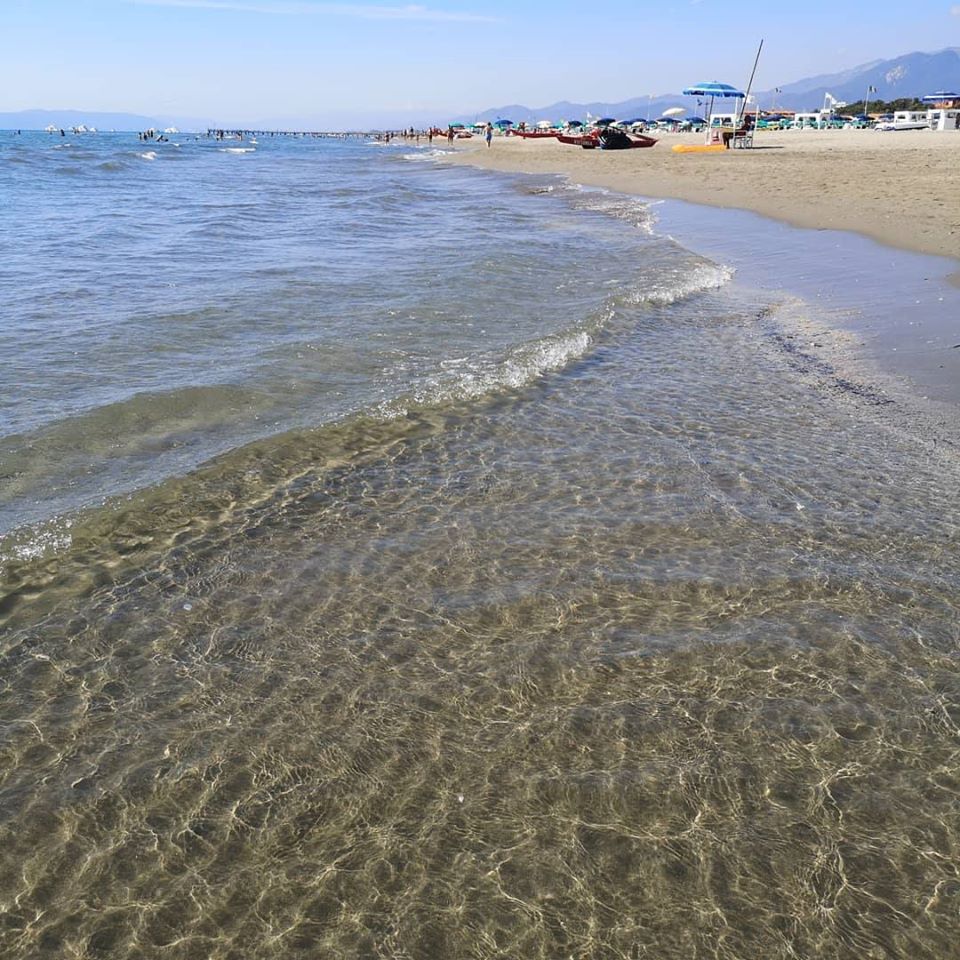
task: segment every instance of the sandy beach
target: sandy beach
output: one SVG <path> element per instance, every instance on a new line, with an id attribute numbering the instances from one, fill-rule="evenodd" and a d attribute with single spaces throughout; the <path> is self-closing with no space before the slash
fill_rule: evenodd
<path id="1" fill-rule="evenodd" d="M 676 198 L 714 206 L 746 209 L 802 227 L 850 230 L 899 248 L 960 259 L 960 132 L 830 130 L 758 132 L 753 150 L 729 150 L 721 154 L 675 154 L 670 148 L 677 143 L 703 143 L 701 134 L 665 135 L 653 149 L 620 152 L 585 151 L 550 140 L 526 140 L 514 137 L 496 138 L 489 150 L 480 138 L 457 142 L 458 161 L 496 170 L 542 174 L 562 174 L 576 182 L 644 196 Z"/>

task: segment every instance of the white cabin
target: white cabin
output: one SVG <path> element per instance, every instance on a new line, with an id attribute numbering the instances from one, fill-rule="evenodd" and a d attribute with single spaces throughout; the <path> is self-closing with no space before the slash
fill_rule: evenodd
<path id="1" fill-rule="evenodd" d="M 927 120 L 931 128 L 938 131 L 960 129 L 960 108 L 944 108 L 937 107 L 931 108 L 927 111 Z"/>
<path id="2" fill-rule="evenodd" d="M 893 123 L 898 126 L 909 124 L 928 123 L 928 111 L 917 111 L 903 110 L 894 112 Z"/>

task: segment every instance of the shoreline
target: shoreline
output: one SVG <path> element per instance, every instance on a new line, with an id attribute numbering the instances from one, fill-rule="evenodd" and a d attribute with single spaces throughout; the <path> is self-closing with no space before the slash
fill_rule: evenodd
<path id="1" fill-rule="evenodd" d="M 566 182 L 664 203 L 657 218 L 669 237 L 730 265 L 746 285 L 806 302 L 801 316 L 791 309 L 790 350 L 802 349 L 806 367 L 830 371 L 826 381 L 848 380 L 883 398 L 883 420 L 923 441 L 960 451 L 960 436 L 951 425 L 960 402 L 960 331 L 954 308 L 960 292 L 960 180 L 951 180 L 953 161 L 960 161 L 960 134 L 926 132 L 879 134 L 873 147 L 857 137 L 872 131 L 795 131 L 765 134 L 762 143 L 781 148 L 759 157 L 760 150 L 731 150 L 723 154 L 674 154 L 672 143 L 697 141 L 700 135 L 668 136 L 652 149 L 618 152 L 585 151 L 551 141 L 497 140 L 489 150 L 482 141 L 462 141 L 440 160 L 496 173 L 562 177 Z M 838 184 L 849 184 L 850 202 L 840 206 L 834 199 Z M 834 187 L 817 192 L 828 160 Z M 939 176 L 947 186 L 934 196 L 927 187 Z M 773 194 L 772 183 L 792 185 Z M 875 183 L 880 168 L 892 172 Z M 811 201 L 786 201 L 788 193 Z M 951 188 L 957 197 L 947 213 Z"/>
<path id="2" fill-rule="evenodd" d="M 629 151 L 585 151 L 553 141 L 496 137 L 490 150 L 480 139 L 454 142 L 456 149 L 443 160 L 500 172 L 560 175 L 578 183 L 656 199 L 677 199 L 707 206 L 748 210 L 798 227 L 854 232 L 895 248 L 950 258 L 957 263 L 950 282 L 960 284 L 960 132 L 906 131 L 892 133 L 852 130 L 759 132 L 752 150 L 729 150 L 720 154 L 675 154 L 670 148 L 676 143 L 702 144 L 702 134 L 664 135 L 653 149 Z"/>

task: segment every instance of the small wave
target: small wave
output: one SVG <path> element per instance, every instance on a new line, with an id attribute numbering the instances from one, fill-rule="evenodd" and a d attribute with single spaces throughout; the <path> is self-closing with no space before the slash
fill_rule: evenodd
<path id="1" fill-rule="evenodd" d="M 109 161 L 105 161 L 97 165 L 98 169 L 109 172 L 116 171 L 124 169 L 124 164 L 120 161 L 111 160 Z"/>
<path id="2" fill-rule="evenodd" d="M 577 208 L 597 212 L 625 221 L 641 229 L 652 236 L 655 219 L 650 211 L 648 202 L 638 197 L 615 193 L 602 188 L 590 187 L 575 183 L 565 184 L 563 188 L 570 192 L 574 204 Z"/>
<path id="3" fill-rule="evenodd" d="M 595 333 L 611 314 L 606 312 L 588 328 L 573 330 L 517 346 L 505 357 L 456 358 L 441 363 L 441 370 L 408 395 L 381 404 L 377 409 L 378 416 L 389 419 L 407 415 L 411 409 L 479 399 L 502 390 L 518 390 L 530 385 L 545 374 L 557 372 L 585 356 L 592 348 Z"/>
<path id="4" fill-rule="evenodd" d="M 221 148 L 220 152 L 231 154 L 241 154 L 252 153 L 256 151 L 256 147 L 230 147 L 226 148 Z"/>
<path id="5" fill-rule="evenodd" d="M 453 151 L 434 148 L 422 148 L 420 153 L 403 154 L 403 159 L 411 161 L 434 161 L 440 158 L 451 154 Z"/>
<path id="6" fill-rule="evenodd" d="M 687 263 L 661 271 L 650 281 L 632 293 L 626 298 L 629 302 L 659 305 L 668 305 L 709 290 L 718 289 L 730 282 L 734 275 L 734 270 L 727 266 L 704 260 L 691 265 Z"/>
<path id="7" fill-rule="evenodd" d="M 157 156 L 156 152 L 152 151 L 148 151 L 144 153 L 138 154 L 138 156 L 145 160 L 152 161 L 156 160 Z"/>

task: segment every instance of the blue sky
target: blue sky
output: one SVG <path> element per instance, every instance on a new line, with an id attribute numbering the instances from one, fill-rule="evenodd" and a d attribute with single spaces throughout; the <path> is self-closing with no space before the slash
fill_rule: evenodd
<path id="1" fill-rule="evenodd" d="M 324 2 L 317 0 L 0 0 L 0 112 L 34 108 L 75 108 L 197 118 L 219 122 L 341 126 L 351 120 L 381 122 L 413 112 L 438 119 L 512 102 L 538 106 L 563 99 L 615 101 L 650 94 L 668 93 L 705 78 L 745 85 L 760 37 L 766 40 L 755 86 L 760 89 L 917 50 L 933 51 L 960 44 L 960 4 L 955 0 L 914 0 L 908 5 L 890 0 L 853 4 L 811 0 L 801 4 L 778 4 L 765 0 L 599 0 L 588 2 L 532 0 L 455 0 Z"/>

